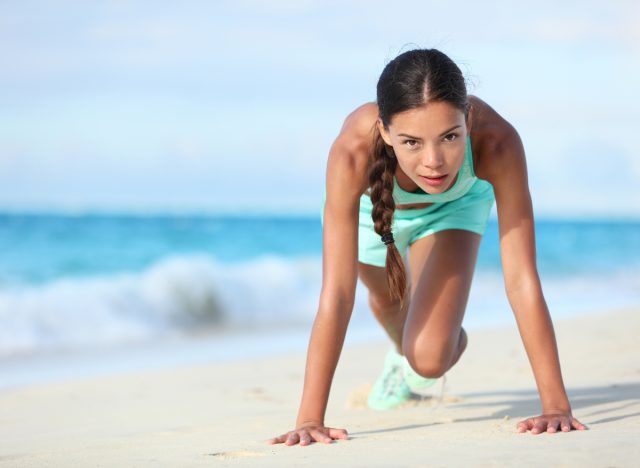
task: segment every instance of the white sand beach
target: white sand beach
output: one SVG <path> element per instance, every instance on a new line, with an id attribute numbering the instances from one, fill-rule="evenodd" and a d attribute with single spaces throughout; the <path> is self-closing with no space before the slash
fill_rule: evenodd
<path id="1" fill-rule="evenodd" d="M 366 392 L 379 373 L 389 344 L 384 342 L 357 345 L 345 344 L 335 377 L 326 418 L 327 425 L 349 430 L 350 440 L 304 447 L 266 444 L 267 439 L 292 429 L 301 395 L 305 353 L 218 364 L 211 364 L 106 377 L 94 377 L 0 391 L 0 466 L 14 467 L 233 466 L 436 466 L 572 466 L 627 467 L 640 466 L 640 310 L 618 310 L 554 320 L 564 379 L 575 416 L 590 430 L 538 435 L 517 433 L 516 422 L 539 413 L 540 407 L 534 379 L 515 325 L 500 329 L 469 331 L 469 346 L 457 365 L 448 372 L 442 398 L 438 396 L 440 385 L 431 388 L 433 394 L 399 409 L 380 413 L 365 408 Z"/>

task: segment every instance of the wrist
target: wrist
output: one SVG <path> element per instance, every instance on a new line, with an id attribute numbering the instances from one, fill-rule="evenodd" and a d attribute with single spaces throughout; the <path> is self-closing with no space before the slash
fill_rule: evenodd
<path id="1" fill-rule="evenodd" d="M 568 405 L 558 405 L 554 406 L 543 406 L 543 414 L 559 414 L 572 415 L 572 411 L 570 406 Z"/>
<path id="2" fill-rule="evenodd" d="M 541 398 L 541 405 L 544 413 L 561 413 L 570 415 L 572 411 L 570 403 L 566 393 L 562 392 L 562 393 L 550 396 L 552 398 Z"/>
<path id="3" fill-rule="evenodd" d="M 322 419 L 314 418 L 305 418 L 301 419 L 296 420 L 296 428 L 315 425 L 322 426 L 324 426 L 324 422 Z"/>

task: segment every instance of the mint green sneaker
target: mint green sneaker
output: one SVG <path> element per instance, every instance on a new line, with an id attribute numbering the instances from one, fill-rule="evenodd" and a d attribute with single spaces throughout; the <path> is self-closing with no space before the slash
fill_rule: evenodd
<path id="1" fill-rule="evenodd" d="M 412 391 L 416 391 L 423 390 L 433 385 L 437 382 L 438 378 L 426 378 L 417 373 L 411 366 L 406 358 L 407 357 L 402 356 L 403 360 L 403 373 L 405 382 Z"/>
<path id="2" fill-rule="evenodd" d="M 375 383 L 368 397 L 368 407 L 375 410 L 387 410 L 395 407 L 411 398 L 412 393 L 411 390 L 404 380 L 404 366 L 403 361 L 407 360 L 392 347 L 385 357 L 384 367 L 382 373 Z"/>

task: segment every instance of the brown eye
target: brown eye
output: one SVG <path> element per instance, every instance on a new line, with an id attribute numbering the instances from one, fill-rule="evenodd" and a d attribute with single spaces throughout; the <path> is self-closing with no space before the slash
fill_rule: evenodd
<path id="1" fill-rule="evenodd" d="M 452 133 L 448 134 L 444 137 L 445 141 L 454 141 L 457 137 L 458 135 L 455 133 Z"/>
<path id="2" fill-rule="evenodd" d="M 411 148 L 415 148 L 413 147 L 417 146 L 417 141 L 415 140 L 405 140 L 404 144 L 405 144 Z"/>

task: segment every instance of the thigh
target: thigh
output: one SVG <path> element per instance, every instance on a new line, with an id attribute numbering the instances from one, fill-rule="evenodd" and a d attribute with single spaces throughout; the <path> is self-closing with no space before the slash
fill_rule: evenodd
<path id="1" fill-rule="evenodd" d="M 449 362 L 456 350 L 469 293 L 481 238 L 479 234 L 467 230 L 447 229 L 419 239 L 410 246 L 408 255 L 411 296 L 403 338 L 403 349 L 408 358 L 414 362 L 418 355 L 428 355 L 436 361 Z"/>

